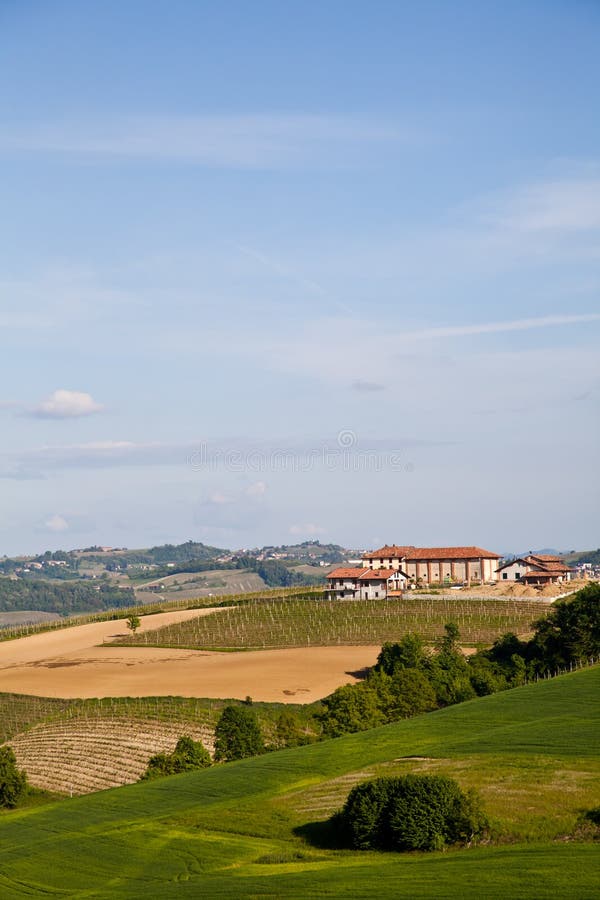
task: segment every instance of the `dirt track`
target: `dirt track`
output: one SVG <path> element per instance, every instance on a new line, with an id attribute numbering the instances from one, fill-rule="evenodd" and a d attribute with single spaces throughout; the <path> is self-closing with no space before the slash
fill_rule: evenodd
<path id="1" fill-rule="evenodd" d="M 70 698 L 176 695 L 180 696 L 242 699 L 249 695 L 258 701 L 311 702 L 329 694 L 338 686 L 356 681 L 356 673 L 375 662 L 380 646 L 301 648 L 252 652 L 230 653 L 98 645 L 126 632 L 125 619 L 75 627 L 0 643 L 0 691 L 30 694 L 40 696 Z M 186 610 L 143 617 L 141 631 L 200 615 L 210 614 L 213 610 Z"/>

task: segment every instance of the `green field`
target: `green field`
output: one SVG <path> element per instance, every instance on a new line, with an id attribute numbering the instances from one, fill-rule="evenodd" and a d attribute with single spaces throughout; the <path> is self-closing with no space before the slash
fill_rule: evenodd
<path id="1" fill-rule="evenodd" d="M 408 632 L 417 632 L 427 640 L 433 640 L 443 635 L 446 622 L 455 622 L 460 628 L 462 642 L 468 644 L 491 643 L 497 637 L 509 631 L 519 633 L 528 632 L 533 621 L 546 615 L 551 607 L 538 601 L 477 599 L 446 596 L 388 600 L 334 601 L 287 599 L 252 601 L 228 610 L 121 639 L 118 644 L 183 648 L 240 649 L 259 649 L 317 645 L 326 646 L 349 644 L 379 644 L 397 639 Z"/>
<path id="2" fill-rule="evenodd" d="M 301 898 L 346 896 L 388 898 L 545 898 L 596 898 L 600 874 L 599 845 L 577 840 L 576 822 L 581 811 L 600 804 L 599 720 L 600 668 L 596 667 L 536 684 L 489 696 L 375 730 L 158 781 L 116 789 L 39 808 L 19 811 L 0 817 L 0 896 L 5 897 L 53 896 L 107 898 L 112 897 Z M 492 822 L 492 845 L 444 853 L 399 855 L 330 850 L 322 824 L 355 782 L 371 773 L 424 770 L 452 774 L 463 787 L 477 786 Z"/>

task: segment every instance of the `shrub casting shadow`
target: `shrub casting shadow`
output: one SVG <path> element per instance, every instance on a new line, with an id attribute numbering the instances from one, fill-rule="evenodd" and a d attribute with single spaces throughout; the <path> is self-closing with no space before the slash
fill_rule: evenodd
<path id="1" fill-rule="evenodd" d="M 306 823 L 293 829 L 293 833 L 315 848 L 321 849 L 334 850 L 349 849 L 351 845 L 340 820 L 339 816 L 335 815 L 328 820 Z"/>

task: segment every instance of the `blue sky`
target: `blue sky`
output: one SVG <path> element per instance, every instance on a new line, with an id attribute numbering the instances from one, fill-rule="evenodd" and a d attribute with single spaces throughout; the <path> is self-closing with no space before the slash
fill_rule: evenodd
<path id="1" fill-rule="evenodd" d="M 0 2 L 0 335 L 1 347 L 0 554 L 97 543 L 133 546 L 192 538 L 235 548 L 311 538 L 364 547 L 382 543 L 479 544 L 498 551 L 597 546 L 600 238 L 599 4 L 592 2 L 235 2 Z"/>

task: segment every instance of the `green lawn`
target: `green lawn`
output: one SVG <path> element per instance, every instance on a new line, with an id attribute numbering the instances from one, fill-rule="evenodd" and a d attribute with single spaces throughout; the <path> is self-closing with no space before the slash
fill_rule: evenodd
<path id="1" fill-rule="evenodd" d="M 18 811 L 0 818 L 0 897 L 205 897 L 304 898 L 340 896 L 390 898 L 452 897 L 473 898 L 572 898 L 578 900 L 595 897 L 600 879 L 599 845 L 568 841 L 581 810 L 600 804 L 599 720 L 600 668 L 595 668 L 480 699 L 367 732 L 147 784 L 134 785 L 38 808 Z M 355 781 L 368 773 L 385 770 L 416 770 L 426 767 L 453 774 L 463 786 L 477 785 L 494 824 L 495 845 L 444 853 L 399 855 L 339 851 L 323 848 L 319 827 Z"/>

